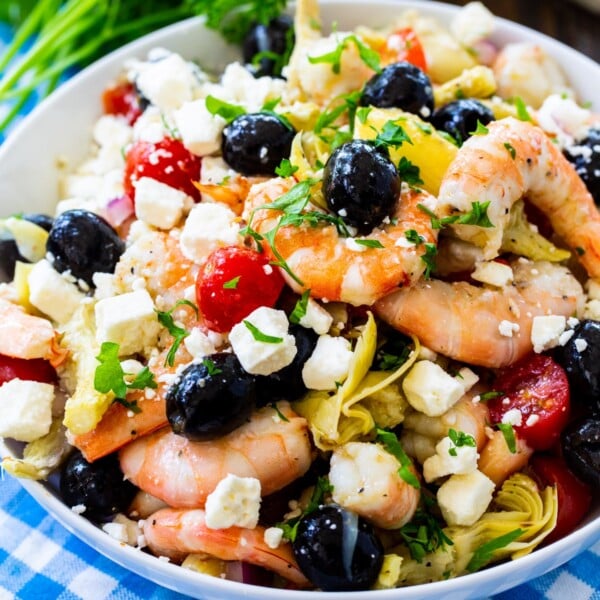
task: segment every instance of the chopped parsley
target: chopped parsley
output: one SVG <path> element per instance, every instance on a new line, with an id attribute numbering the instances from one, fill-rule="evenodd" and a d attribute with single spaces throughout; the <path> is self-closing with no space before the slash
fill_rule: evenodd
<path id="1" fill-rule="evenodd" d="M 314 126 L 314 130 L 317 135 L 321 135 L 324 129 L 332 127 L 339 118 L 346 113 L 348 114 L 348 121 L 352 130 L 354 123 L 354 117 L 358 109 L 358 105 L 361 95 L 361 91 L 356 91 L 338 96 L 332 100 L 328 106 L 319 116 Z M 330 141 L 328 138 L 324 141 Z"/>
<path id="2" fill-rule="evenodd" d="M 444 532 L 436 518 L 427 511 L 419 508 L 415 513 L 411 521 L 402 527 L 399 532 L 407 546 L 412 558 L 418 562 L 421 563 L 427 554 L 434 552 L 439 549 L 443 549 L 447 545 L 453 545 L 453 542 Z"/>
<path id="3" fill-rule="evenodd" d="M 474 572 L 480 569 L 492 560 L 494 553 L 498 550 L 507 546 L 524 534 L 526 531 L 519 528 L 483 544 L 478 548 L 475 551 L 466 567 L 467 571 Z"/>
<path id="4" fill-rule="evenodd" d="M 415 229 L 411 229 L 404 232 L 405 238 L 410 242 L 418 246 L 424 242 L 425 238 L 418 233 Z"/>
<path id="5" fill-rule="evenodd" d="M 283 342 L 283 338 L 269 335 L 264 333 L 248 320 L 243 320 L 243 322 L 246 327 L 251 333 L 253 337 L 256 341 L 265 343 L 274 344 L 278 344 Z"/>
<path id="6" fill-rule="evenodd" d="M 291 176 L 298 171 L 299 167 L 295 165 L 292 165 L 291 161 L 287 158 L 283 158 L 279 166 L 275 168 L 275 172 L 278 176 L 286 178 Z"/>
<path id="7" fill-rule="evenodd" d="M 506 142 L 505 141 L 504 146 L 507 150 L 511 156 L 513 160 L 516 158 L 516 151 L 515 149 L 510 143 Z"/>
<path id="8" fill-rule="evenodd" d="M 343 51 L 347 48 L 349 43 L 353 43 L 356 47 L 362 61 L 370 68 L 377 73 L 381 73 L 380 59 L 379 54 L 366 45 L 355 35 L 353 34 L 347 36 L 339 42 L 336 48 L 330 52 L 317 56 L 308 56 L 308 60 L 312 64 L 326 63 L 331 64 L 332 71 L 336 74 L 339 74 L 341 70 L 341 62 Z"/>
<path id="9" fill-rule="evenodd" d="M 208 95 L 205 101 L 207 110 L 213 115 L 217 115 L 223 118 L 228 123 L 232 122 L 233 120 L 242 115 L 246 114 L 246 109 L 241 106 L 228 103 L 211 95 Z"/>
<path id="10" fill-rule="evenodd" d="M 505 395 L 504 394 L 504 393 L 500 391 L 489 391 L 481 394 L 479 396 L 480 401 L 485 402 L 491 399 Z"/>
<path id="11" fill-rule="evenodd" d="M 473 132 L 469 132 L 471 136 L 472 135 L 486 135 L 489 133 L 489 129 L 478 120 L 476 128 Z"/>
<path id="12" fill-rule="evenodd" d="M 455 224 L 474 225 L 486 228 L 494 227 L 487 214 L 487 210 L 491 201 L 482 202 L 476 201 L 471 203 L 472 207 L 470 211 L 461 215 L 456 215 L 439 218 L 429 208 L 422 204 L 417 204 L 418 208 L 430 217 L 433 229 L 440 229 L 448 225 Z"/>
<path id="13" fill-rule="evenodd" d="M 365 124 L 371 111 L 372 111 L 372 107 L 368 106 L 369 107 L 361 107 L 357 109 L 356 115 L 360 123 Z"/>
<path id="14" fill-rule="evenodd" d="M 529 113 L 525 103 L 521 97 L 515 97 L 513 101 L 517 111 L 517 116 L 520 120 L 525 121 L 531 121 L 532 119 Z"/>
<path id="15" fill-rule="evenodd" d="M 397 122 L 389 120 L 388 119 L 379 133 L 373 126 L 372 130 L 376 131 L 376 136 L 373 141 L 377 147 L 392 147 L 397 148 L 406 143 L 413 145 L 412 141 L 401 125 Z"/>
<path id="16" fill-rule="evenodd" d="M 183 341 L 189 334 L 189 332 L 175 324 L 172 314 L 176 308 L 183 305 L 191 307 L 198 317 L 198 306 L 187 300 L 183 299 L 176 302 L 174 306 L 168 311 L 156 311 L 159 321 L 169 332 L 173 336 L 174 340 L 165 360 L 165 365 L 173 366 L 177 350 Z"/>
<path id="17" fill-rule="evenodd" d="M 214 376 L 219 374 L 222 373 L 222 369 L 218 368 L 212 360 L 207 358 L 204 358 L 201 363 L 206 369 L 209 376 Z"/>
<path id="18" fill-rule="evenodd" d="M 461 431 L 457 432 L 454 428 L 450 428 L 448 432 L 448 436 L 452 442 L 454 446 L 450 447 L 448 451 L 451 456 L 457 456 L 456 448 L 466 446 L 472 447 L 476 447 L 476 442 L 473 436 L 469 434 L 465 433 Z"/>
<path id="19" fill-rule="evenodd" d="M 299 324 L 303 317 L 306 315 L 307 311 L 310 294 L 310 290 L 306 290 L 298 300 L 295 305 L 289 317 L 289 321 L 294 324 Z"/>
<path id="20" fill-rule="evenodd" d="M 416 489 L 420 489 L 420 483 L 418 478 L 414 473 L 412 469 L 412 462 L 402 447 L 396 436 L 393 432 L 384 429 L 378 428 L 376 430 L 377 434 L 376 441 L 381 442 L 386 451 L 393 455 L 397 459 L 400 464 L 398 471 L 399 476 L 407 483 Z"/>
<path id="21" fill-rule="evenodd" d="M 516 438 L 514 430 L 513 425 L 509 423 L 498 423 L 497 426 L 502 433 L 506 442 L 508 448 L 511 453 L 514 454 L 517 452 L 516 442 Z"/>
<path id="22" fill-rule="evenodd" d="M 425 263 L 426 267 L 424 274 L 425 279 L 430 279 L 431 273 L 436 269 L 436 264 L 437 248 L 434 243 L 425 243 L 425 254 L 421 255 L 421 260 Z"/>
<path id="23" fill-rule="evenodd" d="M 273 99 L 265 101 L 265 102 L 261 108 L 261 111 L 273 111 L 277 105 L 281 102 L 281 97 L 278 97 Z"/>
<path id="24" fill-rule="evenodd" d="M 241 276 L 236 276 L 222 285 L 223 289 L 237 289 L 238 284 L 240 280 Z"/>
<path id="25" fill-rule="evenodd" d="M 405 157 L 403 156 L 400 160 L 397 168 L 400 178 L 410 186 L 414 186 L 423 185 L 424 181 L 420 177 L 420 168 Z"/>
<path id="26" fill-rule="evenodd" d="M 285 422 L 289 422 L 289 420 L 280 410 L 276 402 L 272 402 L 270 405 L 276 413 L 278 418 L 282 421 Z"/>
<path id="27" fill-rule="evenodd" d="M 386 248 L 379 240 L 360 238 L 355 238 L 354 241 L 357 244 L 368 248 L 381 249 Z"/>

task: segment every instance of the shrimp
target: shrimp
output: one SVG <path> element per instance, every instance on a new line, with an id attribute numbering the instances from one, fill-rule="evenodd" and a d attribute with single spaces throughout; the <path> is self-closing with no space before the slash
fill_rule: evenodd
<path id="1" fill-rule="evenodd" d="M 52 365 L 56 367 L 64 361 L 68 352 L 60 348 L 58 344 L 58 335 L 48 319 L 27 314 L 23 308 L 4 299 L 0 299 L 0 354 L 16 358 L 27 359 L 43 358 L 49 360 Z"/>
<path id="2" fill-rule="evenodd" d="M 512 118 L 507 118 L 488 124 L 488 134 L 471 136 L 463 145 L 450 165 L 440 187 L 438 200 L 452 209 L 463 212 L 471 210 L 473 203 L 489 201 L 488 216 L 494 227 L 484 228 L 473 225 L 452 225 L 458 237 L 482 247 L 484 260 L 496 258 L 502 243 L 503 233 L 509 221 L 511 205 L 524 196 L 548 218 L 554 230 L 577 255 L 591 277 L 600 277 L 600 214 L 591 195 L 573 167 L 547 135 L 539 128 L 530 123 Z"/>
<path id="3" fill-rule="evenodd" d="M 206 553 L 223 560 L 236 560 L 243 561 L 269 569 L 300 587 L 309 587 L 309 582 L 298 568 L 289 543 L 283 543 L 274 549 L 268 546 L 264 539 L 265 528 L 261 526 L 251 529 L 236 527 L 221 529 L 210 529 L 205 522 L 205 512 L 201 509 L 185 510 L 168 508 L 160 510 L 145 520 L 143 532 L 148 545 L 154 554 L 171 558 L 179 563 L 187 554 Z"/>
<path id="4" fill-rule="evenodd" d="M 281 226 L 275 234 L 273 247 L 265 244 L 265 251 L 275 260 L 281 256 L 302 286 L 284 272 L 289 285 L 297 291 L 310 288 L 312 296 L 328 301 L 341 301 L 356 305 L 369 305 L 399 287 L 410 286 L 419 279 L 426 269 L 426 264 L 423 258 L 427 250 L 426 244 L 436 243 L 437 233 L 432 227 L 430 218 L 417 206 L 422 203 L 434 209 L 438 206 L 436 200 L 426 192 L 404 188 L 391 222 L 374 229 L 371 234 L 363 238 L 367 245 L 359 245 L 360 238 L 342 238 L 334 225 L 322 225 L 315 227 L 306 224 Z M 253 187 L 248 198 L 246 209 L 251 211 L 251 226 L 260 234 L 264 235 L 278 226 L 281 211 L 261 208 L 290 190 L 292 180 L 276 179 Z M 407 240 L 405 234 L 412 229 L 424 243 L 413 244 Z M 377 247 L 367 246 L 371 243 Z"/>
<path id="5" fill-rule="evenodd" d="M 478 463 L 478 468 L 482 472 L 498 486 L 501 486 L 504 481 L 511 475 L 519 471 L 526 466 L 534 451 L 520 438 L 516 436 L 516 452 L 512 453 L 509 449 L 503 434 L 501 431 L 490 431 L 490 436 L 480 455 Z"/>
<path id="6" fill-rule="evenodd" d="M 583 309 L 584 297 L 582 287 L 567 268 L 550 263 L 518 260 L 513 262 L 514 284 L 500 289 L 489 289 L 462 282 L 449 283 L 437 280 L 421 281 L 409 289 L 398 291 L 377 302 L 374 310 L 379 317 L 403 333 L 417 336 L 425 346 L 449 357 L 471 364 L 495 368 L 510 365 L 532 351 L 531 332 L 534 317 L 547 314 L 567 316 L 580 315 Z"/>
<path id="7" fill-rule="evenodd" d="M 307 421 L 292 411 L 288 403 L 282 402 L 277 406 L 287 420 L 278 417 L 273 408 L 267 407 L 254 413 L 249 422 L 239 427 L 229 434 L 218 439 L 204 442 L 194 442 L 165 428 L 151 435 L 140 438 L 123 448 L 120 453 L 121 468 L 127 478 L 144 491 L 164 501 L 171 506 L 181 508 L 203 508 L 207 497 L 228 473 L 243 477 L 255 477 L 260 481 L 263 495 L 267 495 L 284 487 L 305 473 L 312 462 L 312 450 L 308 435 Z"/>
<path id="8" fill-rule="evenodd" d="M 412 519 L 420 501 L 420 491 L 402 479 L 398 472 L 399 466 L 397 459 L 376 443 L 350 442 L 336 448 L 331 456 L 329 480 L 333 487 L 332 496 L 334 501 L 343 507 L 360 515 L 379 527 L 387 529 L 396 529 L 402 527 Z"/>

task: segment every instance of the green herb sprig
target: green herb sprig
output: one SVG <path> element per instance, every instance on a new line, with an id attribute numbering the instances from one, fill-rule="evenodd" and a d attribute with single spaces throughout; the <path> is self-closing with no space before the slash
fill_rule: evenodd
<path id="1" fill-rule="evenodd" d="M 174 364 L 176 352 L 183 341 L 190 333 L 186 330 L 176 325 L 173 316 L 173 312 L 179 307 L 183 305 L 188 306 L 193 309 L 198 317 L 198 307 L 188 300 L 183 299 L 176 302 L 174 306 L 168 311 L 156 311 L 160 323 L 167 329 L 174 339 L 173 343 L 167 354 L 164 365 L 173 366 Z"/>

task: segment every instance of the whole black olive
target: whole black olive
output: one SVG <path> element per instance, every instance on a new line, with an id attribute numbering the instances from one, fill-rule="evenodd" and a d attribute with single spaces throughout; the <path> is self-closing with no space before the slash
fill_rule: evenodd
<path id="1" fill-rule="evenodd" d="M 472 99 L 460 99 L 449 103 L 436 110 L 431 117 L 430 121 L 436 129 L 443 131 L 449 134 L 461 144 L 468 139 L 477 128 L 478 120 L 483 126 L 494 120 L 494 116 L 491 110 L 480 102 Z"/>
<path id="2" fill-rule="evenodd" d="M 305 328 L 299 325 L 292 325 L 289 332 L 295 336 L 297 352 L 291 364 L 286 367 L 267 376 L 257 376 L 257 406 L 262 406 L 285 399 L 291 401 L 298 400 L 307 390 L 302 377 L 302 370 L 305 363 L 312 354 L 316 345 L 318 337 L 314 330 Z"/>
<path id="3" fill-rule="evenodd" d="M 330 210 L 343 218 L 346 223 L 356 228 L 359 234 L 366 234 L 371 232 L 373 228 L 381 224 L 385 217 L 391 217 L 399 197 L 401 182 L 396 168 L 388 156 L 366 140 L 353 140 L 342 145 L 333 152 L 325 165 L 323 179 L 323 191 L 325 199 Z"/>
<path id="4" fill-rule="evenodd" d="M 563 432 L 561 438 L 563 455 L 568 466 L 577 477 L 595 487 L 600 489 L 600 420 L 593 418 L 588 418 L 571 423 Z"/>
<path id="5" fill-rule="evenodd" d="M 582 140 L 577 142 L 571 147 L 566 148 L 565 155 L 569 161 L 573 163 L 577 172 L 585 184 L 592 195 L 596 204 L 600 206 L 600 128 L 596 127 L 589 130 L 587 136 Z"/>
<path id="6" fill-rule="evenodd" d="M 116 454 L 112 454 L 97 460 L 89 464 L 79 451 L 75 451 L 67 460 L 62 468 L 60 482 L 60 493 L 65 503 L 71 507 L 79 505 L 85 506 L 84 516 L 91 520 L 98 521 L 106 520 L 112 515 L 125 510 L 138 490 L 131 482 L 124 479 Z"/>
<path id="7" fill-rule="evenodd" d="M 371 525 L 357 515 L 337 505 L 330 504 L 320 507 L 300 520 L 293 546 L 294 555 L 302 572 L 315 586 L 325 591 L 349 591 L 366 590 L 372 587 L 378 576 L 383 560 L 383 548 Z"/>
<path id="8" fill-rule="evenodd" d="M 53 267 L 59 272 L 70 271 L 73 276 L 86 282 L 90 287 L 94 287 L 92 278 L 94 273 L 98 272 L 113 273 L 117 263 L 125 248 L 125 244 L 108 222 L 101 217 L 89 211 L 77 209 L 62 213 L 56 217 L 48 237 L 46 248 L 52 257 Z"/>
<path id="9" fill-rule="evenodd" d="M 408 62 L 399 62 L 387 66 L 379 73 L 375 75 L 365 84 L 360 102 L 364 106 L 373 106 L 381 108 L 390 108 L 395 107 L 422 117 L 427 118 L 432 114 L 434 107 L 433 89 L 430 79 L 422 70 Z"/>
<path id="10" fill-rule="evenodd" d="M 166 396 L 166 409 L 169 422 L 175 433 L 197 441 L 214 439 L 230 432 L 246 421 L 256 406 L 256 379 L 242 368 L 237 357 L 232 353 L 215 353 L 205 358 L 202 363 L 193 363 L 184 369 L 177 381 L 169 387 Z"/>
<path id="11" fill-rule="evenodd" d="M 270 76 L 280 76 L 283 64 L 283 58 L 276 60 L 273 54 L 283 57 L 290 54 L 294 44 L 293 20 L 288 15 L 281 15 L 273 19 L 267 24 L 255 23 L 248 32 L 243 42 L 243 60 L 251 66 L 251 71 L 255 77 Z M 258 59 L 258 64 L 254 64 L 254 57 L 262 53 L 266 54 Z"/>
<path id="12" fill-rule="evenodd" d="M 239 116 L 235 119 L 224 129 L 222 137 L 222 151 L 224 160 L 235 170 L 245 175 L 274 175 L 276 169 L 284 158 L 288 158 L 296 131 L 276 116 L 269 113 L 252 113 Z"/>
<path id="13" fill-rule="evenodd" d="M 600 410 L 600 322 L 591 320 L 583 320 L 576 327 L 572 336 L 564 346 L 558 348 L 556 355 L 556 360 L 565 369 L 571 390 L 571 396 L 574 401 L 592 410 Z"/>

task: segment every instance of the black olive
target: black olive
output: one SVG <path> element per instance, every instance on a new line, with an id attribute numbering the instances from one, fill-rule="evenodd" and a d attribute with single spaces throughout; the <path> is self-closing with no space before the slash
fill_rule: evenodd
<path id="1" fill-rule="evenodd" d="M 433 111 L 434 106 L 433 89 L 430 79 L 422 70 L 408 62 L 399 62 L 387 66 L 379 73 L 375 75 L 365 84 L 360 102 L 364 106 L 373 106 L 381 108 L 390 108 L 394 107 L 428 118 Z"/>
<path id="2" fill-rule="evenodd" d="M 468 139 L 477 128 L 478 120 L 483 126 L 494 120 L 494 116 L 491 110 L 480 102 L 472 99 L 460 99 L 449 103 L 436 110 L 431 117 L 430 121 L 437 130 L 444 131 L 449 134 L 461 144 Z"/>
<path id="3" fill-rule="evenodd" d="M 283 399 L 291 401 L 297 400 L 306 393 L 307 389 L 303 382 L 302 371 L 304 364 L 312 354 L 316 345 L 318 337 L 314 330 L 305 328 L 299 325 L 292 325 L 289 332 L 295 336 L 297 352 L 291 364 L 286 367 L 267 376 L 257 376 L 257 400 L 258 406 L 264 406 Z"/>
<path id="4" fill-rule="evenodd" d="M 276 169 L 284 158 L 288 158 L 290 153 L 292 141 L 296 133 L 294 129 L 289 126 L 276 116 L 268 113 L 252 113 L 239 116 L 235 119 L 224 129 L 222 139 L 222 151 L 224 160 L 235 170 L 245 175 L 274 175 Z"/>
<path id="5" fill-rule="evenodd" d="M 371 232 L 373 228 L 381 224 L 385 217 L 391 216 L 399 198 L 401 182 L 396 167 L 385 153 L 379 150 L 370 142 L 363 140 L 353 140 L 342 145 L 333 152 L 325 165 L 323 179 L 323 191 L 325 199 L 330 210 L 343 218 L 346 223 L 356 228 L 359 234 L 366 234 Z"/>
<path id="6" fill-rule="evenodd" d="M 556 360 L 565 369 L 570 386 L 572 399 L 592 410 L 600 410 L 600 322 L 591 320 L 583 320 L 576 327 L 573 335 L 566 344 L 558 349 L 556 355 Z"/>
<path id="7" fill-rule="evenodd" d="M 288 15 L 281 15 L 271 20 L 267 25 L 256 23 L 250 28 L 243 42 L 243 60 L 250 65 L 250 69 L 255 77 L 270 76 L 281 76 L 281 67 L 285 66 L 271 56 L 267 56 L 266 53 L 278 55 L 282 57 L 291 53 L 294 43 L 293 21 Z M 259 57 L 258 64 L 254 65 L 254 56 L 265 52 L 264 57 Z"/>
<path id="8" fill-rule="evenodd" d="M 166 396 L 166 408 L 168 420 L 174 432 L 195 441 L 208 440 L 222 436 L 232 431 L 246 421 L 256 406 L 256 378 L 245 371 L 240 364 L 238 358 L 233 353 L 215 353 L 205 358 L 202 363 L 193 363 L 184 369 L 177 381 L 169 387 Z"/>
<path id="9" fill-rule="evenodd" d="M 10 282 L 14 277 L 15 265 L 17 261 L 24 262 L 30 262 L 20 254 L 15 241 L 11 238 L 0 240 L 0 282 Z M 34 213 L 23 215 L 22 218 L 35 224 L 41 227 L 49 232 L 53 221 L 52 217 L 42 214 Z"/>
<path id="10" fill-rule="evenodd" d="M 373 527 L 363 519 L 339 506 L 331 504 L 320 507 L 300 520 L 293 546 L 294 555 L 302 572 L 315 586 L 325 591 L 349 591 L 366 590 L 372 587 L 378 576 L 383 560 L 383 549 L 381 543 L 375 534 Z"/>
<path id="11" fill-rule="evenodd" d="M 589 130 L 588 135 L 582 140 L 577 142 L 571 147 L 565 149 L 565 155 L 569 161 L 573 163 L 577 172 L 585 184 L 592 195 L 596 204 L 600 206 L 600 128 L 596 127 Z"/>
<path id="12" fill-rule="evenodd" d="M 113 273 L 121 255 L 124 251 L 125 245 L 116 232 L 107 221 L 92 212 L 78 209 L 65 212 L 57 216 L 50 232 L 46 247 L 52 258 L 53 267 L 59 272 L 70 271 L 73 276 L 86 282 L 90 287 L 94 287 L 92 278 L 94 273 L 98 272 Z"/>
<path id="13" fill-rule="evenodd" d="M 92 520 L 98 521 L 107 520 L 110 516 L 127 509 L 138 489 L 130 482 L 124 479 L 116 454 L 112 454 L 97 460 L 89 464 L 79 451 L 75 451 L 67 460 L 62 468 L 60 482 L 60 493 L 65 503 L 70 507 L 81 505 L 85 506 L 84 516 Z"/>
<path id="14" fill-rule="evenodd" d="M 595 487 L 600 489 L 600 420 L 591 417 L 571 423 L 563 432 L 561 438 L 563 455 L 568 466 L 577 477 Z"/>

